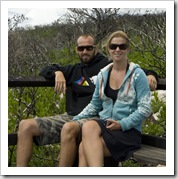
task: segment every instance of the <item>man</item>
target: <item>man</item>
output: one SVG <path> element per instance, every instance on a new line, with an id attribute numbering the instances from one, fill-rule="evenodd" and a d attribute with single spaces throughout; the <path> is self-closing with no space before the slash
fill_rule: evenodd
<path id="1" fill-rule="evenodd" d="M 77 44 L 76 51 L 81 61 L 81 62 L 74 65 L 70 65 L 62 67 L 55 64 L 51 66 L 45 67 L 40 74 L 40 75 L 45 77 L 47 79 L 55 79 L 55 91 L 58 93 L 67 91 L 66 92 L 67 105 L 66 109 L 67 115 L 64 114 L 56 116 L 22 120 L 19 125 L 18 135 L 17 152 L 17 159 L 16 163 L 17 167 L 23 167 L 27 166 L 31 158 L 33 147 L 33 139 L 35 139 L 36 145 L 43 145 L 55 143 L 60 143 L 60 135 L 62 126 L 67 122 L 72 120 L 72 117 L 82 111 L 85 106 L 90 102 L 95 87 L 95 83 L 96 77 L 101 68 L 105 67 L 109 63 L 107 58 L 97 52 L 95 41 L 93 37 L 89 35 L 81 35 L 77 40 Z M 70 149 L 70 153 L 68 153 L 68 159 L 61 163 L 60 166 L 72 166 L 75 159 L 75 155 L 77 150 L 77 146 L 75 142 L 73 142 L 74 146 Z M 157 78 L 156 74 L 151 71 L 144 71 L 148 76 L 149 83 L 151 89 L 155 89 L 157 84 L 156 78 Z M 73 131 L 74 137 L 72 140 L 76 141 L 78 137 L 78 132 L 80 128 L 77 126 L 77 131 Z M 85 120 L 81 120 L 77 122 L 81 126 Z M 69 127 L 73 129 L 76 129 L 75 127 Z M 60 144 L 63 145 L 63 143 Z"/>

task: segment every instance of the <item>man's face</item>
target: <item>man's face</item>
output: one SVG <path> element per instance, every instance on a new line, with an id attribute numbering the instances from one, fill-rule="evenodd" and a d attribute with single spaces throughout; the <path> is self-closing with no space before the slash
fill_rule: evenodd
<path id="1" fill-rule="evenodd" d="M 94 57 L 96 53 L 95 46 L 94 47 L 94 42 L 93 38 L 89 36 L 87 37 L 85 37 L 81 36 L 77 41 L 78 46 L 76 47 L 76 51 L 80 59 L 83 63 L 88 64 Z"/>

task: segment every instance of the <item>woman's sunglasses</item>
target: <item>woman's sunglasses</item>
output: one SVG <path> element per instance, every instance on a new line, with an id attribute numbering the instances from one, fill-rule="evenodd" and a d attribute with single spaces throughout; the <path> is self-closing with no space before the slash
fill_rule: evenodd
<path id="1" fill-rule="evenodd" d="M 91 51 L 96 47 L 94 46 L 78 46 L 77 49 L 79 51 L 84 51 L 85 48 L 87 51 Z"/>
<path id="2" fill-rule="evenodd" d="M 109 47 L 111 50 L 116 50 L 117 48 L 118 46 L 120 50 L 125 50 L 129 47 L 128 46 L 127 44 L 110 44 Z"/>

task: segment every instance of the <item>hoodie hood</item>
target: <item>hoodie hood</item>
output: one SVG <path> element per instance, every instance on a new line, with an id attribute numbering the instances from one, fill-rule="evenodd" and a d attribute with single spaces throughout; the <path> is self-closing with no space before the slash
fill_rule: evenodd
<path id="1" fill-rule="evenodd" d="M 140 67 L 139 65 L 132 62 L 130 62 L 129 65 L 129 67 L 126 74 L 122 84 L 121 87 L 121 89 L 125 91 L 125 95 L 127 95 L 130 88 L 131 83 L 133 82 L 133 77 L 135 76 L 134 72 L 137 68 L 141 68 Z M 105 88 L 108 76 L 109 70 L 113 65 L 113 63 L 108 64 L 105 68 L 104 66 L 103 70 L 102 68 L 99 75 L 98 74 L 98 78 L 100 83 L 100 97 L 102 97 L 104 93 L 104 88 Z M 123 84 L 125 84 L 124 87 L 124 89 L 122 89 Z"/>
<path id="2" fill-rule="evenodd" d="M 139 65 L 132 62 L 130 62 L 129 65 L 128 71 L 127 70 L 126 77 L 130 74 L 129 72 L 131 72 L 137 68 L 141 68 L 140 67 Z M 109 70 L 113 65 L 113 63 L 108 64 L 106 67 L 105 66 L 102 70 L 101 68 L 101 73 L 106 72 L 104 71 L 109 71 Z"/>

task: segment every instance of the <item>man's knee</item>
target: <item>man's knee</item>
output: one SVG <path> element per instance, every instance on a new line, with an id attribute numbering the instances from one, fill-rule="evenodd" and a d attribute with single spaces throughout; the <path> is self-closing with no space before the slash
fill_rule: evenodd
<path id="1" fill-rule="evenodd" d="M 69 122 L 65 123 L 63 127 L 61 132 L 61 136 L 64 138 L 69 138 L 78 137 L 78 136 L 80 132 L 80 126 L 75 122 Z"/>
<path id="2" fill-rule="evenodd" d="M 18 134 L 19 132 L 19 134 L 22 133 L 29 133 L 27 134 L 33 133 L 37 133 L 39 130 L 38 126 L 35 120 L 33 119 L 25 119 L 21 120 L 21 122 L 19 124 Z"/>

